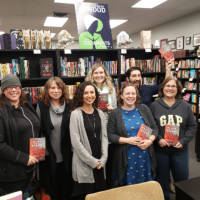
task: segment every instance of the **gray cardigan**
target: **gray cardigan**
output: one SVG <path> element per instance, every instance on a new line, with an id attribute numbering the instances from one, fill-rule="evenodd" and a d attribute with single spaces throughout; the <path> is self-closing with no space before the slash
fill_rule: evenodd
<path id="1" fill-rule="evenodd" d="M 128 137 L 124 124 L 122 116 L 121 108 L 119 107 L 111 112 L 108 122 L 108 137 L 110 142 L 113 143 L 113 153 L 109 159 L 111 159 L 112 167 L 112 176 L 116 176 L 117 175 L 119 179 L 114 183 L 112 184 L 116 186 L 124 179 L 127 168 L 127 151 L 128 145 L 126 144 L 119 144 L 119 138 L 122 137 Z M 158 129 L 155 122 L 152 114 L 150 110 L 147 106 L 143 104 L 139 104 L 137 107 L 139 112 L 144 120 L 144 121 L 147 126 L 151 127 L 153 131 L 152 134 L 156 136 L 158 135 Z M 154 153 L 153 148 L 151 145 L 149 149 L 151 160 L 151 165 L 153 176 L 155 173 L 156 162 Z"/>
<path id="2" fill-rule="evenodd" d="M 72 146 L 73 153 L 72 164 L 72 176 L 74 180 L 75 181 L 79 183 L 94 183 L 94 179 L 93 170 L 97 165 L 99 160 L 92 156 L 92 152 L 84 125 L 83 117 L 82 112 L 80 108 L 78 108 L 73 111 L 72 111 L 70 119 L 70 134 Z M 105 166 L 107 160 L 108 148 L 108 142 L 106 126 L 105 118 L 104 114 L 101 110 L 97 109 L 101 120 L 101 129 L 102 127 L 101 135 L 101 147 L 102 155 L 100 160 L 103 167 Z"/>

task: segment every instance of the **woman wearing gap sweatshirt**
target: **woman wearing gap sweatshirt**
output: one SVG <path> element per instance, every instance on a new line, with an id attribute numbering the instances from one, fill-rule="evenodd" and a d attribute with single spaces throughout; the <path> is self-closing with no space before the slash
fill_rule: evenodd
<path id="1" fill-rule="evenodd" d="M 165 200 L 169 200 L 170 198 L 169 179 L 170 181 L 170 169 L 171 171 L 175 182 L 184 180 L 188 179 L 189 170 L 188 161 L 188 149 L 187 144 L 190 142 L 196 131 L 197 126 L 190 105 L 181 98 L 182 87 L 178 80 L 172 77 L 167 77 L 163 83 L 162 83 L 159 94 L 161 98 L 157 101 L 152 103 L 150 107 L 156 121 L 159 131 L 157 139 L 157 143 L 155 143 L 155 147 L 157 162 L 157 178 L 161 185 L 164 192 Z M 178 140 L 175 144 L 171 144 L 164 138 L 165 130 L 165 125 L 175 125 L 179 131 L 178 130 L 179 135 Z"/>

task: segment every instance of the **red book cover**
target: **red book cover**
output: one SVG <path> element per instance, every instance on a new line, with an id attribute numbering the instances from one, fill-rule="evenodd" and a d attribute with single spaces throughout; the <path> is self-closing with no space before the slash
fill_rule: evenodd
<path id="1" fill-rule="evenodd" d="M 18 191 L 16 192 L 10 193 L 0 197 L 0 200 L 22 200 L 22 191 Z"/>
<path id="2" fill-rule="evenodd" d="M 179 139 L 179 126 L 173 125 L 166 125 L 165 128 L 164 138 L 171 146 L 172 144 L 172 146 L 177 144 Z"/>
<path id="3" fill-rule="evenodd" d="M 142 140 L 146 139 L 150 139 L 148 138 L 150 137 L 152 133 L 152 129 L 144 124 L 141 124 L 141 125 L 137 134 L 137 136 L 141 138 Z"/>
<path id="4" fill-rule="evenodd" d="M 46 144 L 45 138 L 44 137 L 42 138 L 31 138 L 30 141 L 29 151 L 30 155 L 38 159 L 39 160 L 45 160 Z"/>
<path id="5" fill-rule="evenodd" d="M 160 53 L 164 58 L 167 62 L 172 59 L 174 58 L 174 54 L 169 48 L 169 50 L 162 48 L 164 49 L 160 49 L 159 51 Z"/>
<path id="6" fill-rule="evenodd" d="M 98 108 L 104 111 L 107 111 L 108 99 L 108 94 L 106 93 L 102 93 L 104 94 L 99 94 L 99 99 Z"/>

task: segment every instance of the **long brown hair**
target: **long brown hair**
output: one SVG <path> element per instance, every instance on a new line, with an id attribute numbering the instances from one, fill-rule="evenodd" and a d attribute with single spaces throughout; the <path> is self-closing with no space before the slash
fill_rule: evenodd
<path id="1" fill-rule="evenodd" d="M 177 89 L 177 93 L 175 97 L 176 99 L 178 98 L 182 98 L 182 89 L 183 89 L 182 85 L 178 79 L 174 77 L 170 76 L 168 76 L 162 83 L 160 88 L 159 91 L 159 97 L 163 97 L 164 95 L 163 90 L 165 86 L 169 81 L 174 80 L 176 84 Z"/>
<path id="2" fill-rule="evenodd" d="M 52 77 L 50 78 L 46 81 L 46 82 L 44 86 L 44 90 L 42 96 L 42 100 L 44 103 L 45 104 L 49 107 L 50 105 L 50 99 L 51 99 L 49 95 L 49 92 L 48 91 L 51 86 L 54 81 L 58 87 L 61 88 L 62 92 L 62 97 L 61 95 L 60 102 L 62 106 L 65 100 L 66 103 L 68 103 L 68 98 L 67 89 L 65 84 L 61 78 L 57 77 Z"/>
<path id="3" fill-rule="evenodd" d="M 120 90 L 118 97 L 118 102 L 121 107 L 124 103 L 122 98 L 121 97 L 121 96 L 123 93 L 125 89 L 125 88 L 130 87 L 134 87 L 136 91 L 136 99 L 135 106 L 137 106 L 140 102 L 141 98 L 137 87 L 131 83 L 128 83 L 124 85 Z"/>
<path id="4" fill-rule="evenodd" d="M 85 81 L 79 85 L 78 86 L 75 93 L 72 103 L 72 107 L 71 111 L 75 110 L 76 108 L 81 107 L 84 103 L 83 99 L 84 91 L 87 86 L 93 86 L 95 91 L 96 98 L 93 104 L 94 107 L 97 107 L 98 106 L 99 94 L 94 84 L 93 84 L 89 81 Z"/>

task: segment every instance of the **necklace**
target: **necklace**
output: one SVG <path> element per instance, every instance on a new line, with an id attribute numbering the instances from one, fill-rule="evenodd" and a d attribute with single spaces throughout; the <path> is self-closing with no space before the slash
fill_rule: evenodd
<path id="1" fill-rule="evenodd" d="M 95 117 L 94 112 L 90 115 L 93 117 L 93 123 L 86 112 L 86 115 L 89 122 L 90 127 L 93 129 L 95 139 L 97 137 L 95 129 L 96 127 Z"/>

